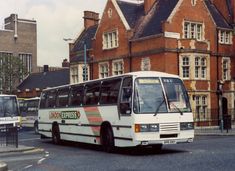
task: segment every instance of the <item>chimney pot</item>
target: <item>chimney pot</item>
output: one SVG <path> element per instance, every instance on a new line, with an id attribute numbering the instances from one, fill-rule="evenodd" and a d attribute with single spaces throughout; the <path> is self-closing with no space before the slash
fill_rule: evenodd
<path id="1" fill-rule="evenodd" d="M 99 13 L 98 13 L 91 11 L 84 11 L 84 18 L 83 16 L 84 20 L 84 25 L 85 29 L 86 29 L 92 26 L 97 25 L 98 25 L 99 19 Z"/>

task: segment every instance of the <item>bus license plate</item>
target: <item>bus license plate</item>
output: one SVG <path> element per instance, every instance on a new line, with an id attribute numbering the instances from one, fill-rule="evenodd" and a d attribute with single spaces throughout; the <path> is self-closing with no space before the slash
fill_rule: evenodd
<path id="1" fill-rule="evenodd" d="M 166 140 L 162 143 L 167 144 L 176 144 L 176 141 L 174 140 Z"/>

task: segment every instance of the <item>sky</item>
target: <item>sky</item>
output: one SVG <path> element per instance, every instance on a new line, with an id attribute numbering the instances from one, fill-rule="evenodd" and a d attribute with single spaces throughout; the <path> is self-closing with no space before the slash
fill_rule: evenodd
<path id="1" fill-rule="evenodd" d="M 18 14 L 18 18 L 23 19 L 32 19 L 36 20 L 37 24 L 37 62 L 38 66 L 48 65 L 51 66 L 61 66 L 64 58 L 69 59 L 69 49 L 68 42 L 64 41 L 63 38 L 70 39 L 76 39 L 83 29 L 84 27 L 83 23 L 83 19 L 84 11 L 93 11 L 99 13 L 100 19 L 106 4 L 107 0 L 0 0 L 0 29 L 3 29 L 4 22 L 4 18 L 6 18 L 12 14 Z M 123 0 L 126 1 L 134 2 L 142 0 Z"/>
<path id="2" fill-rule="evenodd" d="M 0 0 L 0 29 L 3 29 L 4 19 L 9 16 L 13 13 L 18 14 L 18 18 L 25 19 L 32 19 L 36 20 L 37 24 L 37 60 L 38 66 L 48 65 L 51 66 L 61 66 L 62 62 L 65 58 L 69 59 L 69 51 L 68 42 L 64 41 L 63 38 L 67 38 L 76 39 L 83 29 L 83 12 L 87 10 L 96 12 L 100 13 L 100 19 L 107 1 L 108 0 Z"/>

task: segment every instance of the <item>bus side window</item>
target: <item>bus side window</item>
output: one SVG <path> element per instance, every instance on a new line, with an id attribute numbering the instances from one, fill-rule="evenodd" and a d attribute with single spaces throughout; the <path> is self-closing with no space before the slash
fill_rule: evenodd
<path id="1" fill-rule="evenodd" d="M 56 106 L 59 107 L 67 107 L 68 105 L 68 101 L 69 91 L 69 87 L 65 88 L 63 88 L 58 90 L 57 97 L 57 102 Z"/>
<path id="2" fill-rule="evenodd" d="M 52 90 L 48 93 L 47 100 L 47 107 L 50 108 L 54 108 L 56 105 L 56 97 L 57 91 L 56 90 Z"/>
<path id="3" fill-rule="evenodd" d="M 83 91 L 84 91 L 83 87 L 85 86 L 81 85 L 78 85 L 80 86 L 72 86 L 70 90 L 69 105 L 70 106 L 80 106 L 82 104 L 83 96 Z"/>
<path id="4" fill-rule="evenodd" d="M 41 97 L 40 102 L 40 107 L 41 109 L 46 108 L 47 94 L 47 92 L 42 92 L 41 96 L 40 99 Z"/>
<path id="5" fill-rule="evenodd" d="M 130 115 L 131 113 L 132 96 L 132 78 L 130 77 L 126 77 L 128 78 L 124 78 L 121 91 L 120 108 L 120 113 L 124 115 Z"/>
<path id="6" fill-rule="evenodd" d="M 85 88 L 84 103 L 86 105 L 97 105 L 99 101 L 100 91 L 100 82 L 95 82 L 93 83 L 94 82 L 86 84 Z"/>
<path id="7" fill-rule="evenodd" d="M 118 100 L 119 91 L 121 82 L 121 79 L 119 78 L 117 79 L 115 79 L 103 81 L 101 88 L 101 91 L 100 104 L 107 104 L 105 105 L 112 104 L 117 104 Z"/>

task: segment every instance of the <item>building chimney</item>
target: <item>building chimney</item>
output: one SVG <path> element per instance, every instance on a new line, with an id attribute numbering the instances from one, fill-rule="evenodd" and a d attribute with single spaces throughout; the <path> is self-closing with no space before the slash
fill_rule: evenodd
<path id="1" fill-rule="evenodd" d="M 44 65 L 43 68 L 43 72 L 48 72 L 49 70 L 49 66 L 48 65 Z"/>
<path id="2" fill-rule="evenodd" d="M 86 29 L 92 26 L 97 25 L 98 25 L 99 19 L 99 13 L 97 13 L 90 11 L 84 11 L 84 18 L 83 16 L 84 20 L 84 25 L 85 29 Z"/>
<path id="3" fill-rule="evenodd" d="M 14 30 L 15 28 L 15 21 L 19 20 L 18 19 L 18 15 L 16 14 L 11 14 L 10 16 L 4 19 L 4 29 L 10 30 Z"/>
<path id="4" fill-rule="evenodd" d="M 67 68 L 69 67 L 69 63 L 67 59 L 64 59 L 62 63 L 62 67 L 64 68 L 68 67 Z"/>
<path id="5" fill-rule="evenodd" d="M 152 7 L 153 5 L 156 1 L 157 0 L 144 0 L 144 6 L 145 14 L 147 14 Z"/>

